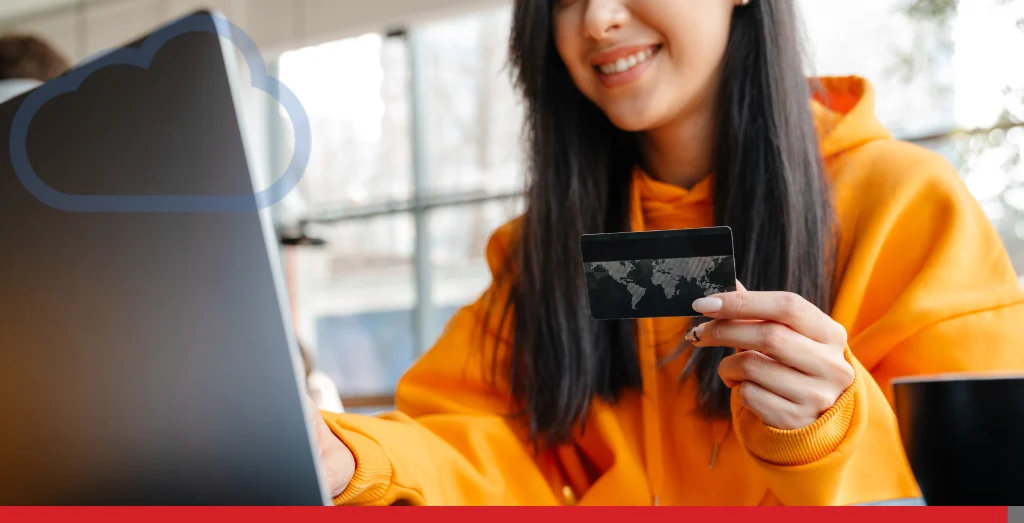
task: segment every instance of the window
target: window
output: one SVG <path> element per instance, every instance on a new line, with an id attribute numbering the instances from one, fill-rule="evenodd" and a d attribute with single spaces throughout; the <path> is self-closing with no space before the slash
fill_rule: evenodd
<path id="1" fill-rule="evenodd" d="M 307 218 L 306 235 L 324 241 L 324 246 L 291 249 L 285 254 L 296 324 L 301 339 L 314 350 L 317 365 L 335 380 L 342 395 L 351 401 L 392 394 L 398 379 L 421 352 L 435 340 L 454 311 L 478 298 L 492 278 L 483 254 L 492 231 L 521 212 L 523 175 L 519 144 L 521 113 L 504 59 L 511 10 L 506 6 L 416 27 L 395 35 L 371 34 L 284 53 L 279 60 L 280 79 L 298 95 L 310 117 L 314 140 L 310 165 L 298 189 L 280 206 L 284 219 Z"/>
<path id="2" fill-rule="evenodd" d="M 484 256 L 487 243 L 493 231 L 522 212 L 522 201 L 519 197 L 458 206 L 442 207 L 430 212 L 429 217 L 430 251 L 433 316 L 432 336 L 439 334 L 447 321 L 459 306 L 472 302 L 486 289 L 491 280 L 490 270 Z"/>
<path id="3" fill-rule="evenodd" d="M 520 153 L 521 109 L 513 89 L 507 64 L 507 41 L 511 20 L 511 10 L 507 8 L 483 12 L 419 27 L 423 49 L 425 79 L 424 86 L 429 131 L 426 136 L 431 163 L 427 183 L 429 191 L 437 193 L 466 192 L 488 194 L 498 194 L 521 189 L 523 182 Z"/>
<path id="4" fill-rule="evenodd" d="M 283 54 L 279 62 L 280 77 L 299 97 L 309 117 L 313 133 L 313 147 L 309 166 L 295 195 L 308 214 L 324 210 L 357 208 L 372 202 L 411 198 L 412 191 L 407 53 L 403 39 L 373 34 L 296 50 Z"/>
<path id="5" fill-rule="evenodd" d="M 424 186 L 425 193 L 443 199 L 447 197 L 470 203 L 433 208 L 427 216 L 432 311 L 428 311 L 428 337 L 435 338 L 457 308 L 476 299 L 486 288 L 491 278 L 484 254 L 487 241 L 494 230 L 521 212 L 521 200 L 518 195 L 524 184 L 520 142 L 522 120 L 521 107 L 513 88 L 507 63 L 507 41 L 511 20 L 511 9 L 503 7 L 417 27 L 424 65 L 424 100 L 428 131 L 424 137 L 428 152 L 429 166 Z"/>
<path id="6" fill-rule="evenodd" d="M 959 170 L 967 186 L 1001 234 L 1019 275 L 1024 275 L 1024 170 L 1021 154 L 1024 147 L 1024 74 L 1020 68 L 1007 66 L 1009 57 L 1019 56 L 1024 49 L 1024 2 L 981 0 L 969 2 L 938 2 L 922 0 L 873 0 L 851 3 L 799 0 L 807 30 L 816 74 L 861 75 L 871 80 L 875 87 L 877 112 L 883 123 L 897 135 L 944 154 Z M 904 11 L 913 4 L 921 7 L 913 17 Z"/>
<path id="7" fill-rule="evenodd" d="M 876 93 L 876 111 L 881 121 L 897 135 L 908 137 L 948 130 L 955 125 L 952 66 L 952 49 L 943 48 L 944 36 L 941 32 L 915 32 L 911 19 L 900 15 L 900 8 L 907 4 L 907 0 L 864 0 L 857 2 L 824 2 L 813 0 L 799 0 L 798 4 L 806 30 L 811 72 L 816 75 L 860 75 L 872 82 Z M 917 74 L 907 75 L 900 68 L 900 57 L 915 46 L 927 48 L 931 58 Z"/>
<path id="8" fill-rule="evenodd" d="M 292 277 L 291 292 L 299 335 L 310 350 L 315 351 L 317 365 L 335 380 L 341 394 L 347 396 L 374 396 L 387 394 L 393 390 L 398 378 L 416 356 L 413 322 L 413 312 L 416 302 L 413 264 L 414 226 L 412 213 L 398 213 L 343 221 L 310 227 L 308 234 L 327 243 L 322 247 L 300 247 L 286 255 Z"/>

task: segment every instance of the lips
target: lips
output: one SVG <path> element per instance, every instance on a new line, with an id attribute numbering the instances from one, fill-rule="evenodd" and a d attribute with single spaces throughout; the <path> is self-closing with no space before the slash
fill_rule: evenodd
<path id="1" fill-rule="evenodd" d="M 658 54 L 661 49 L 660 45 L 637 46 L 623 47 L 602 53 L 597 56 L 591 61 L 591 65 L 598 74 L 599 81 L 607 87 L 613 87 L 627 84 L 639 78 Z"/>
<path id="2" fill-rule="evenodd" d="M 620 58 L 613 62 L 609 62 L 599 66 L 595 66 L 600 72 L 607 75 L 625 72 L 651 58 L 655 52 L 655 48 L 651 48 Z"/>

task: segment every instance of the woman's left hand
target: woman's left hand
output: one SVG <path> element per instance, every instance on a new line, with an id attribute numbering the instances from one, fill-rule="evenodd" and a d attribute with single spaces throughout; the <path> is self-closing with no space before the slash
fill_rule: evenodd
<path id="1" fill-rule="evenodd" d="M 832 406 L 854 380 L 854 370 L 844 356 L 847 340 L 846 329 L 815 306 L 796 294 L 785 292 L 748 292 L 740 286 L 740 291 L 711 296 L 694 301 L 693 308 L 713 320 L 687 332 L 686 339 L 698 347 L 724 346 L 739 349 L 737 353 L 724 359 L 719 366 L 719 374 L 729 388 L 737 388 L 742 405 L 752 411 L 767 425 L 784 430 L 800 429 L 813 423 Z"/>

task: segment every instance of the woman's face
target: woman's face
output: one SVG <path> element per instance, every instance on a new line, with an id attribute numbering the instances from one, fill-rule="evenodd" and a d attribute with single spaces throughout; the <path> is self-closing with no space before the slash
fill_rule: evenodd
<path id="1" fill-rule="evenodd" d="M 561 0 L 554 9 L 555 42 L 560 55 L 576 85 L 584 95 L 602 109 L 616 126 L 627 131 L 644 131 L 662 126 L 681 116 L 705 113 L 713 103 L 721 64 L 727 43 L 733 8 L 740 0 Z"/>

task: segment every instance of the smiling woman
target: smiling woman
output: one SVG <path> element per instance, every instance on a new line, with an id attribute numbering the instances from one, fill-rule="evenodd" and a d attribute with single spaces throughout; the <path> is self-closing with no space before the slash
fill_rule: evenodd
<path id="1" fill-rule="evenodd" d="M 496 231 L 486 249 L 494 281 L 476 302 L 456 312 L 439 341 L 404 376 L 397 387 L 397 411 L 375 418 L 325 413 L 318 440 L 338 504 L 849 504 L 919 495 L 900 443 L 888 384 L 894 377 L 953 371 L 1024 370 L 1023 294 L 999 237 L 949 164 L 935 154 L 895 139 L 875 118 L 871 85 L 859 77 L 806 79 L 794 0 L 516 0 L 509 55 L 524 102 L 528 181 L 525 214 Z M 704 297 L 691 304 L 705 318 L 643 317 L 633 321 L 594 321 L 588 307 L 579 239 L 582 234 L 709 227 L 727 225 L 733 230 L 738 291 Z"/>
<path id="2" fill-rule="evenodd" d="M 828 233 L 831 211 L 817 149 L 807 83 L 803 77 L 794 6 L 789 2 L 763 2 L 749 6 L 725 1 L 676 3 L 651 0 L 624 2 L 597 0 L 556 3 L 550 15 L 558 61 L 547 61 L 529 33 L 549 17 L 536 2 L 520 2 L 513 51 L 535 129 L 547 131 L 532 136 L 537 176 L 531 188 L 534 206 L 524 219 L 523 284 L 517 315 L 519 330 L 548 321 L 539 317 L 559 310 L 567 322 L 584 303 L 571 305 L 563 298 L 574 294 L 571 275 L 553 276 L 548 259 L 555 248 L 568 258 L 573 237 L 585 232 L 606 232 L 624 228 L 629 202 L 613 198 L 630 184 L 633 165 L 639 165 L 660 180 L 689 189 L 715 171 L 714 222 L 734 228 L 737 259 L 757 258 L 760 263 L 740 265 L 738 276 L 752 288 L 785 289 L 801 294 L 827 312 L 831 282 L 825 260 L 832 246 Z M 714 371 L 728 352 L 724 349 L 698 351 L 686 367 L 701 382 L 700 405 L 706 413 L 721 417 L 729 416 L 728 393 Z M 531 397 L 541 421 L 537 430 L 553 429 L 563 438 L 574 421 L 550 406 L 559 404 L 536 389 L 544 385 L 534 382 Z M 605 382 L 598 381 L 568 404 L 583 411 L 591 394 L 616 397 L 615 389 L 640 380 L 623 366 Z M 516 350 L 546 352 L 563 343 L 586 345 L 590 326 L 581 323 L 578 341 L 568 342 L 565 332 L 531 333 L 542 337 Z M 637 53 L 652 53 L 643 64 L 609 75 L 595 67 Z M 609 341 L 630 331 L 630 325 L 603 325 L 612 330 L 592 343 L 630 346 Z M 564 217 L 565 201 L 580 210 L 578 216 Z M 561 293 L 534 291 L 562 285 Z M 573 184 L 582 188 L 573 195 L 564 191 Z M 549 303 L 545 308 L 527 307 L 532 302 Z M 574 129 L 589 130 L 573 141 Z M 564 143 L 564 147 L 546 147 L 551 143 Z"/>

